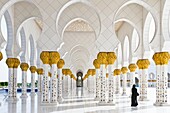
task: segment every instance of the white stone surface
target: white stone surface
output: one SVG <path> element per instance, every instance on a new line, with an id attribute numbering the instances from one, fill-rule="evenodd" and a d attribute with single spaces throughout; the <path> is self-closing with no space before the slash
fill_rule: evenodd
<path id="1" fill-rule="evenodd" d="M 58 107 L 51 106 L 50 104 L 46 106 L 41 106 L 38 99 L 38 95 L 32 97 L 30 96 L 26 99 L 25 100 L 21 99 L 16 103 L 11 104 L 3 100 L 4 96 L 2 96 L 6 93 L 0 93 L 0 97 L 2 104 L 0 107 L 0 109 L 1 113 L 47 113 L 72 113 L 70 112 L 79 113 L 87 113 L 91 112 L 96 113 L 108 113 L 112 112 L 117 113 L 131 113 L 129 112 L 138 113 L 142 113 L 146 112 L 155 113 L 161 113 L 159 112 L 165 113 L 169 113 L 170 107 L 168 106 L 157 107 L 152 104 L 155 102 L 156 96 L 156 89 L 154 88 L 149 88 L 148 93 L 148 95 L 149 101 L 141 102 L 137 102 L 140 104 L 136 107 L 131 107 L 130 101 L 130 97 L 115 96 L 116 104 L 116 106 L 99 106 L 97 105 L 98 101 L 94 101 L 94 95 L 90 93 L 89 93 L 85 90 L 77 89 L 77 92 L 75 88 L 73 91 L 73 95 L 71 96 L 64 96 L 64 99 L 62 104 L 57 105 Z M 127 93 L 129 96 L 130 92 L 130 88 L 127 88 Z M 168 103 L 170 103 L 170 98 L 168 98 Z M 170 93 L 170 89 L 168 89 L 168 93 Z M 18 93 L 18 97 L 19 96 L 22 94 Z M 83 90 L 83 95 L 85 96 L 82 96 L 82 92 Z"/>

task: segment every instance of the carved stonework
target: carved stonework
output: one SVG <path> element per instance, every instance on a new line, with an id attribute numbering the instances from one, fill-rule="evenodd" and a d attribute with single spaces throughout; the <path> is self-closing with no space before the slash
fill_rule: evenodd
<path id="1" fill-rule="evenodd" d="M 78 20 L 73 22 L 66 28 L 65 32 L 66 31 L 94 31 L 88 23 L 84 21 Z"/>

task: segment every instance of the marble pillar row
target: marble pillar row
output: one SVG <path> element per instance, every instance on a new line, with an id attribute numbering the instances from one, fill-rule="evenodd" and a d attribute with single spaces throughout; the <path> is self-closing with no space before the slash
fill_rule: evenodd
<path id="1" fill-rule="evenodd" d="M 153 59 L 156 65 L 156 74 L 157 78 L 156 91 L 156 102 L 153 104 L 156 106 L 164 106 L 168 105 L 168 96 L 167 92 L 168 88 L 168 75 L 167 77 L 168 69 L 168 64 L 170 57 L 168 52 L 157 52 L 159 53 L 155 53 L 153 57 Z"/>
<path id="2" fill-rule="evenodd" d="M 22 71 L 22 96 L 21 94 L 20 98 L 27 98 L 28 97 L 27 94 L 27 71 L 29 67 L 30 66 L 26 63 L 21 63 L 20 67 Z"/>
<path id="3" fill-rule="evenodd" d="M 46 104 L 49 103 L 49 82 L 48 78 L 49 66 L 49 59 L 50 55 L 49 52 L 45 51 L 43 51 L 40 55 L 40 57 L 43 63 L 43 67 L 44 73 L 43 77 L 42 92 L 42 104 Z"/>
<path id="4" fill-rule="evenodd" d="M 57 85 L 57 69 L 58 71 L 57 66 L 58 61 L 59 63 L 60 58 L 60 54 L 57 52 L 50 52 L 50 56 L 51 70 L 51 78 L 50 87 L 51 85 L 50 92 L 50 103 L 55 104 L 59 103 L 57 101 L 57 94 L 58 90 Z"/>
<path id="5" fill-rule="evenodd" d="M 93 62 L 93 64 L 96 70 L 96 78 L 95 76 L 96 80 L 96 91 L 95 100 L 98 101 L 100 100 L 100 63 L 96 58 Z"/>
<path id="6" fill-rule="evenodd" d="M 13 73 L 14 59 L 12 58 L 8 58 L 6 61 L 6 63 L 8 67 L 8 96 L 7 101 L 13 101 L 13 91 L 14 93 L 13 89 L 14 85 L 13 77 L 14 79 Z"/>
<path id="7" fill-rule="evenodd" d="M 106 96 L 106 66 L 105 66 L 107 63 L 107 52 L 100 52 L 99 54 L 98 52 L 97 59 L 99 60 L 100 64 L 100 73 L 101 87 L 100 85 L 101 89 L 100 94 L 100 99 L 99 104 L 102 104 L 100 105 L 105 104 L 107 103 Z"/>
<path id="8" fill-rule="evenodd" d="M 135 85 L 135 72 L 137 68 L 136 64 L 130 64 L 128 67 L 130 71 L 130 87 L 131 89 L 134 83 Z"/>
<path id="9" fill-rule="evenodd" d="M 35 71 L 37 71 L 38 77 L 38 93 L 40 96 L 42 92 L 42 88 L 43 74 L 43 69 L 41 68 L 39 68 Z"/>
<path id="10" fill-rule="evenodd" d="M 58 70 L 57 71 L 58 79 L 58 83 L 57 88 L 58 86 L 57 90 L 58 88 L 58 93 L 57 91 L 58 95 L 57 99 L 59 103 L 62 103 L 63 98 L 62 95 L 62 75 L 63 77 L 62 73 L 62 69 L 65 63 L 63 59 L 60 59 L 57 64 Z"/>
<path id="11" fill-rule="evenodd" d="M 115 94 L 120 94 L 120 78 L 121 70 L 119 69 L 115 69 L 114 71 L 115 81 L 116 79 L 115 83 L 116 81 L 116 86 L 115 91 L 116 89 Z"/>
<path id="12" fill-rule="evenodd" d="M 148 100 L 147 96 L 148 82 L 148 68 L 150 64 L 149 60 L 147 59 L 139 59 L 137 62 L 137 63 L 139 70 L 139 87 L 140 91 L 139 98 L 140 101 L 144 101 Z"/>
<path id="13" fill-rule="evenodd" d="M 31 74 L 31 91 L 30 95 L 33 96 L 35 96 L 35 77 L 36 67 L 35 66 L 31 66 L 30 68 Z"/>
<path id="14" fill-rule="evenodd" d="M 122 67 L 121 69 L 123 80 L 123 85 L 122 83 L 123 91 L 122 96 L 126 96 L 127 94 L 126 90 L 127 86 L 127 71 L 128 71 L 127 67 Z"/>

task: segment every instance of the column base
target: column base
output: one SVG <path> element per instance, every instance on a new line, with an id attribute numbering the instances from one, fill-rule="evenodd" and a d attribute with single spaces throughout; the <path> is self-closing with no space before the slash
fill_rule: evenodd
<path id="1" fill-rule="evenodd" d="M 115 102 L 111 101 L 110 102 L 109 100 L 108 105 L 115 106 Z"/>
<path id="2" fill-rule="evenodd" d="M 116 104 L 112 103 L 102 102 L 99 102 L 98 105 L 101 106 L 114 106 Z"/>
<path id="3" fill-rule="evenodd" d="M 35 96 L 37 94 L 35 92 L 31 92 L 30 95 L 31 96 Z"/>
<path id="4" fill-rule="evenodd" d="M 28 96 L 26 95 L 21 95 L 20 97 L 21 99 L 28 98 Z"/>
<path id="5" fill-rule="evenodd" d="M 128 95 L 124 92 L 123 94 L 122 92 L 122 96 L 126 96 Z"/>
<path id="6" fill-rule="evenodd" d="M 16 97 L 10 97 L 5 100 L 8 102 L 17 102 L 19 99 Z"/>
<path id="7" fill-rule="evenodd" d="M 160 103 L 156 102 L 152 105 L 157 106 L 170 106 L 170 104 L 166 103 Z"/>
<path id="8" fill-rule="evenodd" d="M 62 103 L 63 102 L 63 98 L 62 97 L 58 97 L 57 101 L 59 102 L 57 103 Z"/>
<path id="9" fill-rule="evenodd" d="M 145 98 L 139 97 L 138 101 L 149 101 L 149 99 Z"/>
<path id="10" fill-rule="evenodd" d="M 120 91 L 116 91 L 115 94 L 120 94 Z"/>
<path id="11" fill-rule="evenodd" d="M 40 92 L 38 92 L 37 95 L 41 96 L 42 93 Z"/>
<path id="12" fill-rule="evenodd" d="M 94 101 L 95 100 L 96 101 L 100 101 L 100 98 L 99 97 L 95 97 Z"/>

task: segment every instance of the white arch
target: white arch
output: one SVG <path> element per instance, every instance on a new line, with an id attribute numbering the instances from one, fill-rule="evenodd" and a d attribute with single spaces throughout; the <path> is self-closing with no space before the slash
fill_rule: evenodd
<path id="1" fill-rule="evenodd" d="M 161 25 L 163 37 L 165 41 L 170 41 L 170 31 L 169 33 L 170 29 L 169 24 L 170 26 L 169 22 L 170 24 L 170 16 L 169 18 L 170 12 L 170 1 L 169 0 L 165 0 L 163 11 L 162 18 L 161 22 L 162 20 L 162 27 Z"/>
<path id="2" fill-rule="evenodd" d="M 150 39 L 151 37 L 149 36 L 150 32 L 149 33 L 150 29 L 154 29 L 155 30 L 153 27 L 153 26 L 151 26 L 151 22 L 155 20 L 153 18 L 152 15 L 150 14 L 150 12 L 147 14 L 147 16 L 146 16 L 145 24 L 144 24 L 144 31 L 143 31 L 143 43 L 144 43 L 144 48 L 148 50 L 149 49 L 149 43 L 151 43 L 152 42 L 155 36 L 157 34 L 154 32 L 154 34 L 153 36 L 152 39 Z M 154 23 L 155 23 L 155 22 Z M 152 28 L 151 28 L 152 27 Z"/>
<path id="3" fill-rule="evenodd" d="M 35 47 L 35 42 L 32 35 L 31 34 L 29 38 L 30 42 L 29 40 L 30 46 L 30 65 L 33 66 L 35 65 L 35 62 L 36 58 L 35 60 L 36 56 L 36 47 L 35 49 L 36 45 Z"/>
<path id="4" fill-rule="evenodd" d="M 150 12 L 153 17 L 155 21 L 155 36 L 158 32 L 157 33 L 158 26 L 158 22 L 157 17 L 152 7 L 145 2 L 140 0 L 129 0 L 129 1 L 125 3 L 120 7 L 118 8 L 113 18 L 114 22 L 119 12 L 125 7 L 131 4 L 137 4 L 143 7 L 149 12 Z M 114 29 L 114 24 L 112 25 L 113 27 Z"/>
<path id="5" fill-rule="evenodd" d="M 13 51 L 12 53 L 13 43 L 14 39 L 12 38 L 14 37 L 13 30 L 13 24 L 11 18 L 11 17 L 8 11 L 5 11 L 4 16 L 6 20 L 7 24 L 7 32 L 8 30 L 7 35 L 7 39 L 6 52 L 7 58 L 12 57 L 13 57 Z"/>
<path id="6" fill-rule="evenodd" d="M 9 8 L 10 7 L 13 5 L 17 4 L 15 3 L 25 2 L 29 4 L 33 5 L 35 11 L 36 10 L 39 12 L 39 16 L 38 14 L 37 17 L 42 18 L 42 16 L 38 6 L 36 5 L 31 1 L 27 0 L 28 1 L 22 0 L 11 0 L 7 2 L 2 6 L 2 8 L 0 10 L 0 20 L 4 14 L 5 15 L 6 12 Z M 0 38 L 2 36 L 1 29 L 0 27 Z M 1 25 L 1 20 L 0 23 Z M 31 14 L 30 13 L 30 15 L 31 15 Z M 1 45 L 2 45 L 2 44 L 1 43 Z M 3 43 L 3 45 L 4 45 L 4 44 Z M 11 55 L 10 54 L 10 56 L 11 56 Z"/>
<path id="7" fill-rule="evenodd" d="M 75 0 L 73 1 L 74 0 L 67 2 L 60 10 L 58 13 L 56 20 L 56 29 L 59 36 L 60 37 L 62 38 L 62 36 L 59 32 L 59 30 L 58 26 L 59 20 L 61 16 L 61 15 L 64 11 L 65 10 L 70 6 L 77 3 L 81 3 L 86 5 L 90 8 L 91 8 L 95 11 L 97 16 L 99 20 L 99 25 L 100 23 L 99 28 L 100 26 L 99 31 L 99 33 L 95 35 L 98 37 L 100 33 L 101 29 L 101 20 L 98 12 L 96 8 L 95 9 L 95 5 L 94 7 L 90 2 L 83 0 Z"/>
<path id="8" fill-rule="evenodd" d="M 129 39 L 127 35 L 126 35 L 124 39 L 123 49 L 122 53 L 123 51 L 123 62 L 128 62 L 129 60 Z"/>
<path id="9" fill-rule="evenodd" d="M 22 53 L 20 57 L 21 61 L 22 62 L 26 62 L 26 46 L 27 48 L 26 39 L 25 32 L 23 26 L 20 31 L 21 39 L 20 38 L 21 42 L 21 47 Z"/>
<path id="10" fill-rule="evenodd" d="M 90 56 L 90 54 L 88 50 L 84 47 L 82 45 L 78 44 L 79 45 L 75 45 L 70 51 L 70 55 L 71 57 L 74 52 L 75 51 L 80 49 L 84 51 L 86 51 L 84 52 L 88 55 L 86 56 Z"/>
<path id="11" fill-rule="evenodd" d="M 140 39 L 136 29 L 134 28 L 132 35 L 131 46 L 131 51 L 132 53 L 136 52 L 139 46 L 140 41 L 139 43 Z M 137 40 L 136 41 L 136 39 L 137 39 Z M 136 46 L 136 44 L 137 44 L 137 45 Z"/>

